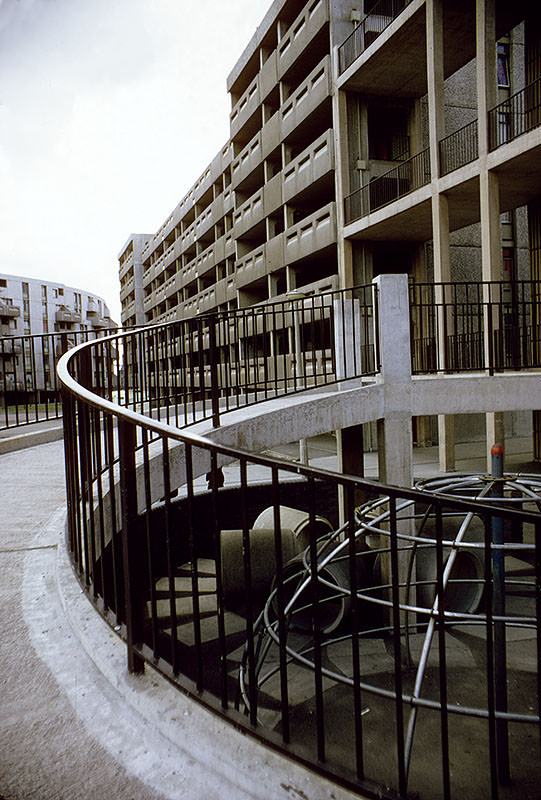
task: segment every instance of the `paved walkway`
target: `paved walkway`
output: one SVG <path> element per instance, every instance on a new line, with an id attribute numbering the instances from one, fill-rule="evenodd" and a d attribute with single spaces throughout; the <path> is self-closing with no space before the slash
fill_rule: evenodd
<path id="1" fill-rule="evenodd" d="M 149 667 L 143 676 L 130 676 L 125 669 L 125 646 L 93 610 L 74 577 L 62 543 L 65 518 L 62 441 L 0 454 L 0 501 L 2 525 L 0 532 L 0 684 L 1 688 L 0 745 L 0 800 L 157 800 L 163 798 L 190 800 L 259 800 L 345 800 L 352 796 L 252 741 L 179 693 Z M 318 437 L 309 443 L 311 462 L 330 469 L 335 462 L 332 437 Z M 508 444 L 507 468 L 529 471 L 531 467 L 527 440 L 517 440 Z M 484 469 L 482 445 L 459 445 L 457 469 Z M 415 450 L 415 472 L 419 476 L 435 473 L 437 448 Z M 374 474 L 376 456 L 367 456 L 367 474 Z M 294 445 L 281 449 L 281 454 L 294 458 L 297 450 Z"/>
<path id="2" fill-rule="evenodd" d="M 0 733 L 0 796 L 6 800 L 144 800 L 172 799 L 193 800 L 274 800 L 346 800 L 352 796 L 254 742 L 184 696 L 150 668 L 141 676 L 130 676 L 125 669 L 125 646 L 93 610 L 75 579 L 63 548 L 64 489 L 62 441 L 0 455 L 0 502 L 3 522 L 0 533 L 0 686 L 1 700 Z"/>

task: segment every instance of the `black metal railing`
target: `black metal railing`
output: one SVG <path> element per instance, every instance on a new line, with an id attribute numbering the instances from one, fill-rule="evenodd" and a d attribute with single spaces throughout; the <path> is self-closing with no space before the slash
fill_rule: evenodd
<path id="1" fill-rule="evenodd" d="M 429 183 L 431 178 L 429 149 L 426 149 L 408 159 L 382 175 L 372 180 L 367 185 L 356 190 L 345 198 L 345 219 L 346 225 L 378 209 L 387 205 L 400 198 Z"/>
<path id="2" fill-rule="evenodd" d="M 412 335 L 412 367 L 414 373 L 446 372 L 458 372 L 478 370 L 499 371 L 541 367 L 541 318 L 539 302 L 541 295 L 541 283 L 537 281 L 516 281 L 511 283 L 503 282 L 477 282 L 410 285 L 410 319 Z"/>
<path id="3" fill-rule="evenodd" d="M 94 349 L 93 371 L 122 377 L 122 387 L 118 392 L 118 400 L 123 406 L 181 426 L 211 418 L 217 426 L 222 413 L 265 400 L 377 372 L 377 363 L 373 319 L 373 286 L 361 286 L 352 289 L 322 294 L 304 295 L 299 291 L 291 293 L 290 298 L 282 301 L 225 312 L 217 312 L 134 331 L 119 338 L 115 347 L 105 343 Z M 115 397 L 116 385 L 109 378 L 104 382 L 109 400 Z"/>
<path id="4" fill-rule="evenodd" d="M 292 292 L 288 300 L 228 312 L 212 313 L 166 325 L 132 330 L 118 341 L 118 349 L 110 344 L 97 348 L 95 369 L 101 371 L 108 396 L 127 407 L 184 425 L 212 416 L 217 423 L 221 412 L 269 398 L 376 372 L 376 360 L 373 323 L 373 290 L 371 285 L 344 291 L 319 295 Z M 0 429 L 61 417 L 62 405 L 55 367 L 59 356 L 71 347 L 103 333 L 85 331 L 0 339 Z M 122 390 L 117 396 L 119 376 L 124 380 Z"/>
<path id="5" fill-rule="evenodd" d="M 107 329 L 107 331 L 69 331 L 37 335 L 6 336 L 0 338 L 0 430 L 43 421 L 62 418 L 62 409 L 59 380 L 55 371 L 59 358 L 72 347 L 80 343 L 88 341 L 117 329 Z"/>
<path id="6" fill-rule="evenodd" d="M 146 663 L 156 666 L 182 688 L 251 734 L 365 796 L 382 798 L 533 797 L 539 786 L 539 627 L 541 567 L 541 481 L 521 476 L 507 487 L 497 478 L 480 485 L 462 477 L 455 492 L 448 482 L 419 490 L 402 489 L 225 447 L 119 405 L 155 408 L 155 382 L 130 383 L 130 370 L 118 370 L 113 351 L 136 357 L 135 343 L 153 344 L 162 359 L 175 352 L 170 326 L 153 329 L 81 346 L 64 357 L 58 368 L 63 387 L 68 504 L 68 544 L 78 574 L 91 599 L 126 638 L 130 671 L 142 671 Z M 512 496 L 512 509 L 501 497 Z"/>
<path id="7" fill-rule="evenodd" d="M 537 79 L 518 92 L 509 97 L 489 112 L 489 149 L 493 150 L 527 132 L 532 130 L 541 124 L 541 79 Z"/>
<path id="8" fill-rule="evenodd" d="M 477 120 L 474 120 L 453 133 L 447 136 L 439 142 L 440 174 L 443 176 L 473 161 L 478 158 L 478 127 Z"/>
<path id="9" fill-rule="evenodd" d="M 382 0 L 374 4 L 370 11 L 340 46 L 338 51 L 339 65 L 339 74 L 343 73 L 379 36 L 404 9 L 412 0 Z"/>

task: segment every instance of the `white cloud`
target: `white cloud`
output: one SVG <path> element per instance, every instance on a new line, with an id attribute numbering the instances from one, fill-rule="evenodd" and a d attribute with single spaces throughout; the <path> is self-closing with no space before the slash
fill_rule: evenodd
<path id="1" fill-rule="evenodd" d="M 225 86 L 227 76 L 269 6 L 269 0 L 199 0 L 198 4 L 181 0 L 0 0 L 0 201 L 0 271 L 54 279 L 103 295 L 119 317 L 117 254 L 130 232 L 154 232 L 227 139 L 229 103 Z"/>

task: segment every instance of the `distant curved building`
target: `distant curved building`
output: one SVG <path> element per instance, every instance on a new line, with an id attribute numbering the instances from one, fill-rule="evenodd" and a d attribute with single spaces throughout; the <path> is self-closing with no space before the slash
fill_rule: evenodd
<path id="1" fill-rule="evenodd" d="M 61 283 L 0 273 L 0 337 L 72 331 L 93 331 L 116 327 L 116 323 L 111 319 L 109 309 L 105 301 L 96 295 L 83 290 L 67 286 Z"/>
<path id="2" fill-rule="evenodd" d="M 80 340 L 118 326 L 110 317 L 109 308 L 103 299 L 80 289 L 69 287 L 61 283 L 0 273 L 0 393 L 25 392 L 56 392 L 55 360 L 60 353 Z M 37 336 L 41 334 L 51 334 L 40 339 L 17 339 L 21 337 Z"/>

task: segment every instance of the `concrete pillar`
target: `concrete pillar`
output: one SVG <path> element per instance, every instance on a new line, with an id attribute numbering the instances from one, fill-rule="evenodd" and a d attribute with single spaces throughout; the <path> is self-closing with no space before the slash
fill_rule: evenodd
<path id="1" fill-rule="evenodd" d="M 444 82 L 443 45 L 443 0 L 426 0 L 427 69 L 427 85 L 431 173 L 432 181 L 438 180 L 439 172 L 439 141 L 445 134 Z"/>
<path id="2" fill-rule="evenodd" d="M 336 168 L 334 172 L 336 198 L 345 198 L 350 192 L 349 158 L 347 112 L 347 97 L 345 92 L 336 91 L 333 96 L 333 113 L 335 124 L 333 129 L 335 162 Z M 336 205 L 338 237 L 337 244 L 338 274 L 340 288 L 346 288 L 354 285 L 352 267 L 351 243 L 345 240 L 343 234 L 345 221 L 344 216 L 344 203 L 341 199 Z"/>
<path id="3" fill-rule="evenodd" d="M 496 58 L 495 7 L 495 0 L 476 0 L 477 91 L 478 111 L 478 128 L 480 171 L 480 198 L 482 277 L 483 281 L 496 281 L 502 279 L 502 262 L 499 187 L 497 176 L 487 170 L 487 157 L 489 150 L 489 136 L 488 113 L 497 103 Z M 504 435 L 503 414 L 487 413 L 486 418 L 487 456 L 487 470 L 491 467 L 491 447 L 496 441 L 504 446 Z M 488 364 L 490 331 L 488 317 L 485 315 L 485 357 Z M 489 291 L 485 289 L 485 302 L 489 301 Z M 493 326 L 498 324 L 498 320 L 492 319 Z"/>
<path id="4" fill-rule="evenodd" d="M 449 220 L 448 201 L 447 197 L 439 192 L 439 142 L 445 135 L 445 106 L 443 48 L 443 0 L 427 0 L 426 7 L 427 59 L 428 104 L 429 110 L 429 131 L 432 191 L 431 203 L 433 236 L 434 270 L 434 282 L 439 283 L 451 281 Z M 447 471 L 454 469 L 454 420 L 439 414 L 438 419 L 440 469 Z M 436 299 L 438 306 L 438 361 L 441 366 L 445 368 L 446 354 L 446 344 L 443 337 L 443 293 L 441 289 L 436 289 Z"/>
<path id="5" fill-rule="evenodd" d="M 363 326 L 361 325 L 359 300 L 351 297 L 340 297 L 333 302 L 333 320 L 334 342 L 336 357 L 336 376 L 338 380 L 346 380 L 352 378 L 359 377 L 361 373 L 361 346 L 367 344 L 362 338 Z"/>
<path id="6" fill-rule="evenodd" d="M 447 472 L 454 471 L 455 465 L 454 415 L 438 415 L 438 431 L 439 453 L 439 467 L 442 472 Z"/>
<path id="7" fill-rule="evenodd" d="M 378 292 L 378 316 L 380 359 L 381 369 L 379 378 L 384 388 L 384 417 L 377 422 L 379 480 L 392 485 L 411 487 L 413 476 L 411 393 L 411 360 L 408 275 L 380 275 L 374 279 Z M 410 537 L 414 532 L 410 509 L 398 512 L 397 531 Z M 401 585 L 405 584 L 408 573 L 408 550 L 404 549 L 398 552 L 398 580 Z M 382 557 L 380 566 L 382 583 L 390 586 L 392 574 L 390 553 L 386 558 Z M 389 546 L 389 540 L 381 536 L 381 546 Z M 405 591 L 400 591 L 401 602 L 405 601 Z"/>
<path id="8" fill-rule="evenodd" d="M 497 95 L 496 70 L 496 63 L 495 0 L 476 0 L 476 69 L 477 91 L 479 158 L 484 158 L 488 152 L 489 143 L 488 130 L 488 111 L 496 105 Z"/>
<path id="9" fill-rule="evenodd" d="M 374 279 L 378 292 L 378 317 L 380 358 L 381 368 L 379 379 L 384 383 L 385 399 L 385 418 L 378 422 L 378 445 L 379 479 L 384 482 L 400 486 L 411 486 L 413 481 L 411 390 L 411 358 L 408 279 L 406 273 L 401 275 L 380 275 Z"/>
<path id="10" fill-rule="evenodd" d="M 363 425 L 356 425 L 337 431 L 337 443 L 338 471 L 343 474 L 347 474 L 362 477 L 364 476 L 364 450 L 363 429 Z M 343 487 L 339 487 L 339 502 L 340 524 L 344 523 L 346 518 Z M 355 490 L 354 499 L 355 506 L 361 505 L 366 499 L 365 494 L 360 490 Z"/>

